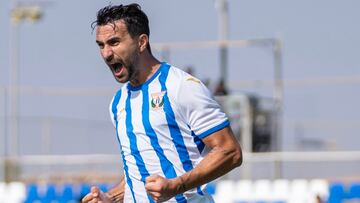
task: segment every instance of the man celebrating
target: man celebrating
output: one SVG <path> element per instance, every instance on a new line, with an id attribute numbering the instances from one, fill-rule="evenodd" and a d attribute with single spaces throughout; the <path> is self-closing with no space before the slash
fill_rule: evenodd
<path id="1" fill-rule="evenodd" d="M 121 150 L 123 161 L 124 176 L 119 185 L 105 194 L 96 187 L 92 187 L 91 192 L 83 198 L 83 202 L 166 202 L 213 202 L 212 197 L 204 191 L 207 183 L 225 174 L 242 163 L 242 153 L 230 127 L 228 119 L 205 86 L 199 80 L 177 68 L 165 62 L 160 62 L 152 55 L 149 40 L 149 30 L 148 19 L 146 15 L 136 3 L 131 5 L 108 6 L 99 10 L 94 24 L 96 28 L 96 42 L 99 46 L 101 55 L 118 82 L 124 84 L 112 99 L 110 106 L 110 112 Z"/>

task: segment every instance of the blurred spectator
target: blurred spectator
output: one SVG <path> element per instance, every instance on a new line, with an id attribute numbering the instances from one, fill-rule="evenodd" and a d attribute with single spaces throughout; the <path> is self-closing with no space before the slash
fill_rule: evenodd
<path id="1" fill-rule="evenodd" d="M 193 66 L 189 65 L 185 68 L 185 69 L 184 71 L 189 74 L 195 77 L 198 77 L 196 76 L 195 76 L 195 72 Z M 204 79 L 200 79 L 207 88 L 209 88 L 210 83 L 210 79 L 206 78 Z"/>
<path id="2" fill-rule="evenodd" d="M 226 86 L 225 83 L 224 79 L 220 79 L 220 80 L 216 87 L 215 88 L 214 95 L 217 96 L 223 96 L 228 94 L 228 91 Z"/>
<path id="3" fill-rule="evenodd" d="M 203 81 L 203 83 L 208 89 L 210 85 L 210 79 L 209 78 L 205 78 Z"/>
<path id="4" fill-rule="evenodd" d="M 187 66 L 185 70 L 185 72 L 186 72 L 191 75 L 194 76 L 196 76 L 194 74 L 194 70 L 192 66 Z"/>

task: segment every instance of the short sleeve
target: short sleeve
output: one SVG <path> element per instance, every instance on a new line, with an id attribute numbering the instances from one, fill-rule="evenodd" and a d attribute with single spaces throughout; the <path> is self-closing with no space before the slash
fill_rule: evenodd
<path id="1" fill-rule="evenodd" d="M 202 139 L 209 135 L 226 127 L 230 124 L 226 114 L 222 111 L 220 106 L 215 100 L 211 93 L 205 85 L 199 80 L 191 76 L 188 76 L 183 79 L 179 88 L 178 95 L 177 94 L 178 105 L 180 106 L 181 112 L 187 123 L 195 134 Z"/>

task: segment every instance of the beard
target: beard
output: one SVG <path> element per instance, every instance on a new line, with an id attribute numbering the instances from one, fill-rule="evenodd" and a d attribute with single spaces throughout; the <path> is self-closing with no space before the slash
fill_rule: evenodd
<path id="1" fill-rule="evenodd" d="M 131 54 L 128 61 L 124 63 L 124 67 L 126 68 L 128 72 L 128 76 L 127 81 L 137 81 L 138 79 L 139 71 L 137 67 L 138 57 L 138 53 L 135 52 Z"/>
<path id="2" fill-rule="evenodd" d="M 131 64 L 128 66 L 126 66 L 128 71 L 128 79 L 126 80 L 130 81 L 135 80 L 137 75 L 138 75 L 138 74 L 134 65 L 135 64 Z"/>
<path id="3" fill-rule="evenodd" d="M 137 67 L 137 66 L 139 54 L 135 51 L 125 58 L 121 58 L 119 57 L 115 58 L 110 62 L 108 62 L 108 66 L 109 66 L 114 76 L 116 81 L 120 83 L 125 83 L 129 81 L 138 81 L 139 71 Z M 123 72 L 122 74 L 117 76 L 116 73 L 120 71 L 124 71 Z"/>

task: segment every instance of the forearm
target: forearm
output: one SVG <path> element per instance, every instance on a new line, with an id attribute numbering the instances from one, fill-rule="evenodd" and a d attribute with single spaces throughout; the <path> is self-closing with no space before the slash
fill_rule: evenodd
<path id="1" fill-rule="evenodd" d="M 172 180 L 176 186 L 176 193 L 179 194 L 196 187 L 202 185 L 215 179 L 227 173 L 233 169 L 241 164 L 242 160 L 241 153 L 241 148 L 234 146 L 229 148 L 223 147 L 214 147 L 204 159 L 192 170 Z"/>
<path id="2" fill-rule="evenodd" d="M 124 198 L 125 184 L 124 178 L 122 178 L 119 184 L 109 190 L 106 194 L 110 199 L 113 203 L 122 203 Z"/>

